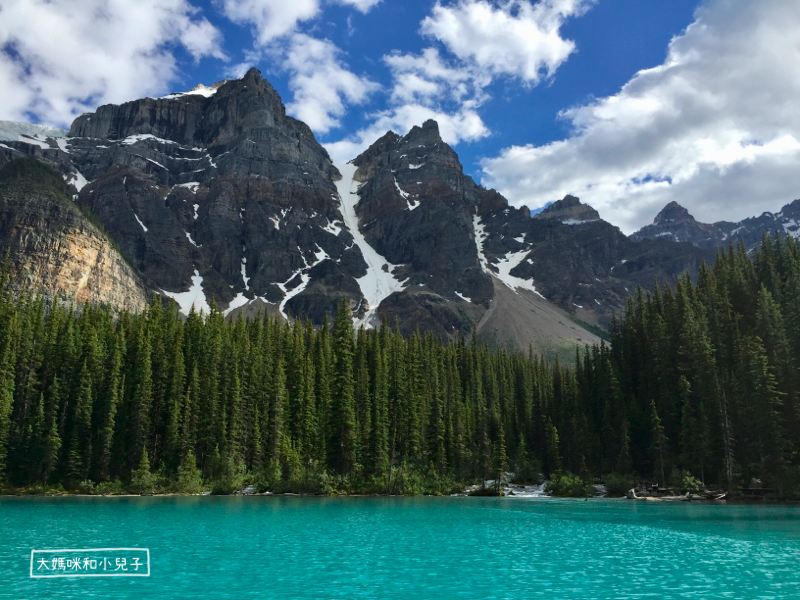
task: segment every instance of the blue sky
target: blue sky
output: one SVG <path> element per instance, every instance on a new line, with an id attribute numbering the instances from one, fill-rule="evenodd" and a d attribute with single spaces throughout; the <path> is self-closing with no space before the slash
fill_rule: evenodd
<path id="1" fill-rule="evenodd" d="M 601 216 L 629 232 L 650 221 L 667 202 L 675 199 L 704 221 L 735 220 L 778 208 L 800 195 L 796 166 L 800 153 L 800 117 L 795 105 L 800 86 L 800 5 L 782 0 L 666 0 L 448 0 L 412 2 L 389 0 L 0 0 L 0 118 L 66 126 L 77 115 L 100 104 L 166 94 L 241 74 L 256 65 L 280 93 L 290 113 L 306 121 L 336 160 L 350 160 L 389 128 L 401 134 L 430 116 L 438 119 L 443 138 L 455 147 L 468 174 L 503 193 L 514 204 L 536 208 L 572 192 L 599 210 Z"/>

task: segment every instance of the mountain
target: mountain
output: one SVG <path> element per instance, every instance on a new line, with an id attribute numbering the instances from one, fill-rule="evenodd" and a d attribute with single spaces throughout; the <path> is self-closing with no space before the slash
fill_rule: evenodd
<path id="1" fill-rule="evenodd" d="M 569 195 L 563 199 L 550 204 L 534 216 L 534 218 L 545 219 L 558 219 L 567 225 L 579 224 L 591 221 L 598 221 L 600 217 L 598 212 L 590 206 L 580 202 L 579 198 Z"/>
<path id="2" fill-rule="evenodd" d="M 558 314 L 540 318 L 554 325 L 573 326 L 565 317 L 605 327 L 637 285 L 652 286 L 654 278 L 670 280 L 687 269 L 693 274 L 710 255 L 688 244 L 678 245 L 665 240 L 632 243 L 619 229 L 600 219 L 596 211 L 570 195 L 531 218 L 528 208 L 514 208 L 496 191 L 483 189 L 466 176 L 455 152 L 441 140 L 436 123 L 430 120 L 402 137 L 390 131 L 353 161 L 355 184 L 360 200 L 356 207 L 365 239 L 391 265 L 398 265 L 394 271 L 396 283 L 405 282 L 405 286 L 387 296 L 377 312 L 391 322 L 396 316 L 409 330 L 421 322 L 441 335 L 453 330 L 465 333 L 477 322 L 477 332 L 490 339 L 522 342 L 520 338 L 541 336 L 541 325 L 521 335 L 519 328 L 537 319 L 546 308 Z M 525 300 L 524 306 L 504 302 L 510 293 Z"/>
<path id="3" fill-rule="evenodd" d="M 653 239 L 665 237 L 678 242 L 688 242 L 700 247 L 709 248 L 715 248 L 724 238 L 725 232 L 717 226 L 698 222 L 684 207 L 673 201 L 668 204 L 655 218 L 653 224 L 646 226 L 630 236 L 632 240 Z"/>
<path id="4" fill-rule="evenodd" d="M 10 288 L 17 293 L 27 290 L 42 293 L 48 305 L 56 299 L 70 303 L 87 302 L 110 305 L 118 309 L 140 312 L 148 303 L 147 287 L 134 269 L 126 262 L 115 245 L 93 219 L 82 212 L 72 200 L 66 185 L 59 174 L 45 165 L 32 160 L 15 160 L 0 168 L 0 247 L 9 251 Z"/>
<path id="5" fill-rule="evenodd" d="M 779 213 L 764 212 L 760 217 L 752 217 L 736 223 L 722 221 L 712 224 L 706 224 L 699 222 L 683 207 L 674 201 L 668 204 L 656 217 L 653 223 L 644 227 L 629 237 L 635 241 L 665 237 L 680 242 L 688 242 L 701 248 L 715 248 L 733 243 L 735 245 L 742 241 L 750 248 L 758 243 L 764 233 L 771 234 L 775 232 L 800 238 L 800 200 L 796 200 L 784 206 Z"/>
<path id="6" fill-rule="evenodd" d="M 287 115 L 279 95 L 253 68 L 242 78 L 156 99 L 144 98 L 119 105 L 107 105 L 75 119 L 68 133 L 21 124 L 0 124 L 0 162 L 31 156 L 63 174 L 77 205 L 95 217 L 141 276 L 142 286 L 178 301 L 183 314 L 217 305 L 227 316 L 260 311 L 321 323 L 346 295 L 359 325 L 376 326 L 383 318 L 406 334 L 418 329 L 445 340 L 474 333 L 494 344 L 551 353 L 599 340 L 589 329 L 606 326 L 638 284 L 649 288 L 655 279 L 671 281 L 685 271 L 695 274 L 702 261 L 713 259 L 711 251 L 664 238 L 632 240 L 573 195 L 560 200 L 533 217 L 527 208 L 513 208 L 497 191 L 484 189 L 464 173 L 456 152 L 441 139 L 437 124 L 429 120 L 403 136 L 389 131 L 350 163 L 335 165 L 305 124 Z"/>

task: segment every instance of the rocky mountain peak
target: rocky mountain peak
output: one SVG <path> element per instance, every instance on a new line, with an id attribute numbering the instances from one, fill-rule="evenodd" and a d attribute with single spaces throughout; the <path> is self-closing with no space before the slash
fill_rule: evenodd
<path id="1" fill-rule="evenodd" d="M 691 222 L 695 222 L 694 218 L 688 211 L 688 210 L 673 200 L 663 208 L 654 219 L 654 224 L 658 224 L 672 222 L 676 223 Z"/>
<path id="2" fill-rule="evenodd" d="M 388 131 L 352 162 L 359 167 L 357 178 L 362 181 L 370 177 L 379 169 L 386 169 L 391 173 L 396 174 L 396 179 L 402 184 L 416 185 L 422 174 L 426 178 L 440 178 L 445 180 L 453 187 L 461 189 L 463 185 L 459 182 L 463 177 L 463 168 L 454 150 L 441 139 L 437 121 L 427 120 L 420 126 L 414 126 L 405 136 L 401 137 L 393 131 Z"/>
<path id="3" fill-rule="evenodd" d="M 717 225 L 700 223 L 691 215 L 687 209 L 673 200 L 663 208 L 654 219 L 653 223 L 644 227 L 630 236 L 634 240 L 666 238 L 676 242 L 689 242 L 701 248 L 714 248 L 723 237 L 723 233 Z"/>
<path id="4" fill-rule="evenodd" d="M 247 133 L 288 125 L 304 136 L 314 138 L 307 126 L 287 116 L 281 98 L 268 81 L 263 78 L 257 69 L 251 68 L 242 79 L 222 81 L 210 86 L 199 85 L 187 92 L 171 94 L 161 98 L 143 98 L 119 105 L 103 105 L 94 112 L 81 115 L 71 125 L 69 137 L 83 137 L 122 140 L 137 135 L 151 135 L 158 138 L 193 147 L 205 147 L 227 143 L 232 139 Z"/>
<path id="5" fill-rule="evenodd" d="M 426 146 L 432 146 L 443 142 L 440 135 L 438 123 L 432 119 L 428 119 L 421 126 L 413 126 L 404 139 L 409 144 L 422 144 Z"/>
<path id="6" fill-rule="evenodd" d="M 589 205 L 581 203 L 578 197 L 570 195 L 566 195 L 563 199 L 555 202 L 541 212 L 534 216 L 534 218 L 545 219 L 558 219 L 564 221 L 582 222 L 600 220 L 599 213 Z"/>

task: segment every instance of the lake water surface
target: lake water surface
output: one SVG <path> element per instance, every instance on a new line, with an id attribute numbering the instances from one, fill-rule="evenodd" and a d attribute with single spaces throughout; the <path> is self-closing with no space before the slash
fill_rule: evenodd
<path id="1" fill-rule="evenodd" d="M 164 598 L 476 598 L 546 598 L 550 599 L 611 598 L 800 598 L 800 508 L 792 506 L 748 506 L 648 503 L 619 500 L 572 500 L 501 498 L 339 498 L 261 497 L 47 498 L 0 498 L 0 598 L 114 598 L 148 600 Z M 31 549 L 38 549 L 140 547 L 150 549 L 151 576 L 147 578 L 30 578 Z"/>

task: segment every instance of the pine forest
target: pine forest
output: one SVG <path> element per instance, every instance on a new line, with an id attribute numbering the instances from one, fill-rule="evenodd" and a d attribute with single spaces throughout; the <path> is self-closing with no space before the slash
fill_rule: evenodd
<path id="1" fill-rule="evenodd" d="M 245 484 L 274 492 L 322 493 L 445 494 L 510 473 L 519 481 L 566 478 L 585 483 L 689 480 L 737 491 L 755 477 L 784 497 L 800 493 L 800 248 L 793 238 L 764 236 L 761 245 L 750 252 L 742 245 L 719 252 L 713 268 L 703 264 L 694 283 L 687 275 L 674 286 L 637 291 L 611 323 L 609 344 L 577 349 L 574 364 L 549 363 L 539 356 L 486 347 L 471 339 L 443 343 L 431 335 L 402 337 L 391 324 L 355 331 L 347 302 L 321 327 L 269 317 L 228 321 L 212 306 L 212 314 L 180 317 L 174 302 L 166 307 L 157 297 L 143 314 L 115 314 L 103 307 L 47 307 L 34 294 L 16 298 L 6 291 L 0 299 L 0 481 L 4 491 L 65 489 L 87 493 L 235 491 Z"/>

